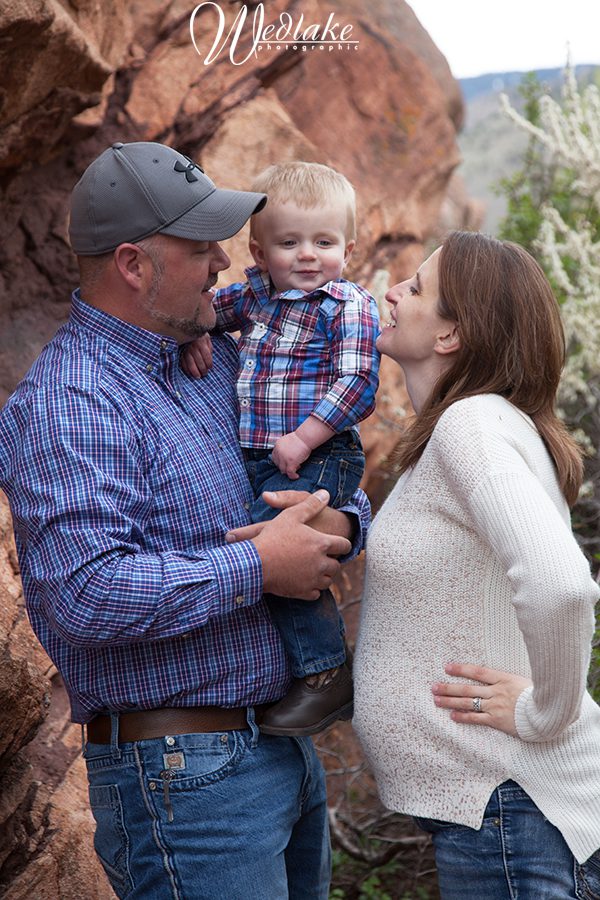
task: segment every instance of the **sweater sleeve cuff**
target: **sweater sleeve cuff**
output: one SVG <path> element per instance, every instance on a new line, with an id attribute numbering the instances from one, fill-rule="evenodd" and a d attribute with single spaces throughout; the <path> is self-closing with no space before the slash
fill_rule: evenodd
<path id="1" fill-rule="evenodd" d="M 515 725 L 519 738 L 526 742 L 540 742 L 550 740 L 558 736 L 553 733 L 551 734 L 545 733 L 535 726 L 533 716 L 533 686 L 529 686 L 523 690 L 516 702 L 514 715 L 515 721 Z"/>
<path id="2" fill-rule="evenodd" d="M 224 614 L 255 604 L 261 600 L 263 592 L 263 581 L 262 564 L 257 549 L 250 540 L 237 543 L 223 545 L 212 550 L 211 555 L 217 587 L 217 595 L 220 599 L 220 612 Z"/>

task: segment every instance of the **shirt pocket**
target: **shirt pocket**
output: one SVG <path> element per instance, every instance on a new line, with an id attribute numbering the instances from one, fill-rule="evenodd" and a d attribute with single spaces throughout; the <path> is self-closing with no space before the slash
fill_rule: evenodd
<path id="1" fill-rule="evenodd" d="M 273 328 L 271 339 L 273 343 L 273 353 L 284 359 L 294 358 L 301 362 L 319 358 L 328 359 L 329 355 L 328 341 L 324 330 L 319 325 L 319 317 L 317 311 L 313 309 L 307 309 L 305 305 L 299 308 L 294 307 L 285 310 L 285 313 Z"/>

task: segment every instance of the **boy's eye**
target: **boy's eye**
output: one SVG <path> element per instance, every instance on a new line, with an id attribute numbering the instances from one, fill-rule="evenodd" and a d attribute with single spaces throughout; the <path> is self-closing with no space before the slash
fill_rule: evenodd
<path id="1" fill-rule="evenodd" d="M 409 285 L 409 291 L 411 295 L 418 295 L 419 292 L 417 287 L 415 285 L 411 285 L 410 287 Z"/>
<path id="2" fill-rule="evenodd" d="M 321 246 L 328 247 L 333 245 L 333 241 L 332 241 L 328 239 L 322 239 L 318 241 L 318 245 Z"/>
<path id="3" fill-rule="evenodd" d="M 287 247 L 295 246 L 296 242 L 292 239 L 288 239 L 280 242 L 282 246 Z"/>

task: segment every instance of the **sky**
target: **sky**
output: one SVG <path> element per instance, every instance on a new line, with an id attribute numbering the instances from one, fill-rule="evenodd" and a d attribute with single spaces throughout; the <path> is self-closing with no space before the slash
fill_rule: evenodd
<path id="1" fill-rule="evenodd" d="M 465 78 L 491 72 L 522 71 L 543 68 L 562 68 L 567 60 L 567 44 L 570 48 L 571 62 L 575 65 L 590 63 L 600 64 L 600 0 L 406 0 L 448 62 L 455 78 Z"/>

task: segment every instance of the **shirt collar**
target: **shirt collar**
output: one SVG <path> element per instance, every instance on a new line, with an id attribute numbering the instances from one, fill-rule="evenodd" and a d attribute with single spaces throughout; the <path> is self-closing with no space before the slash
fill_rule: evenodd
<path id="1" fill-rule="evenodd" d="M 129 358 L 146 365 L 149 361 L 155 362 L 166 355 L 179 355 L 179 344 L 173 338 L 158 334 L 124 321 L 82 300 L 79 288 L 72 293 L 72 304 L 70 320 L 76 326 L 92 332 L 108 343 L 117 352 L 125 352 Z"/>
<path id="2" fill-rule="evenodd" d="M 257 265 L 244 269 L 251 291 L 259 302 L 264 303 L 274 300 L 295 300 L 305 298 L 313 299 L 318 294 L 326 293 L 335 299 L 339 299 L 340 293 L 340 285 L 345 284 L 345 279 L 339 279 L 331 281 L 309 293 L 300 289 L 291 289 L 280 292 L 273 291 L 269 273 L 261 271 Z"/>

